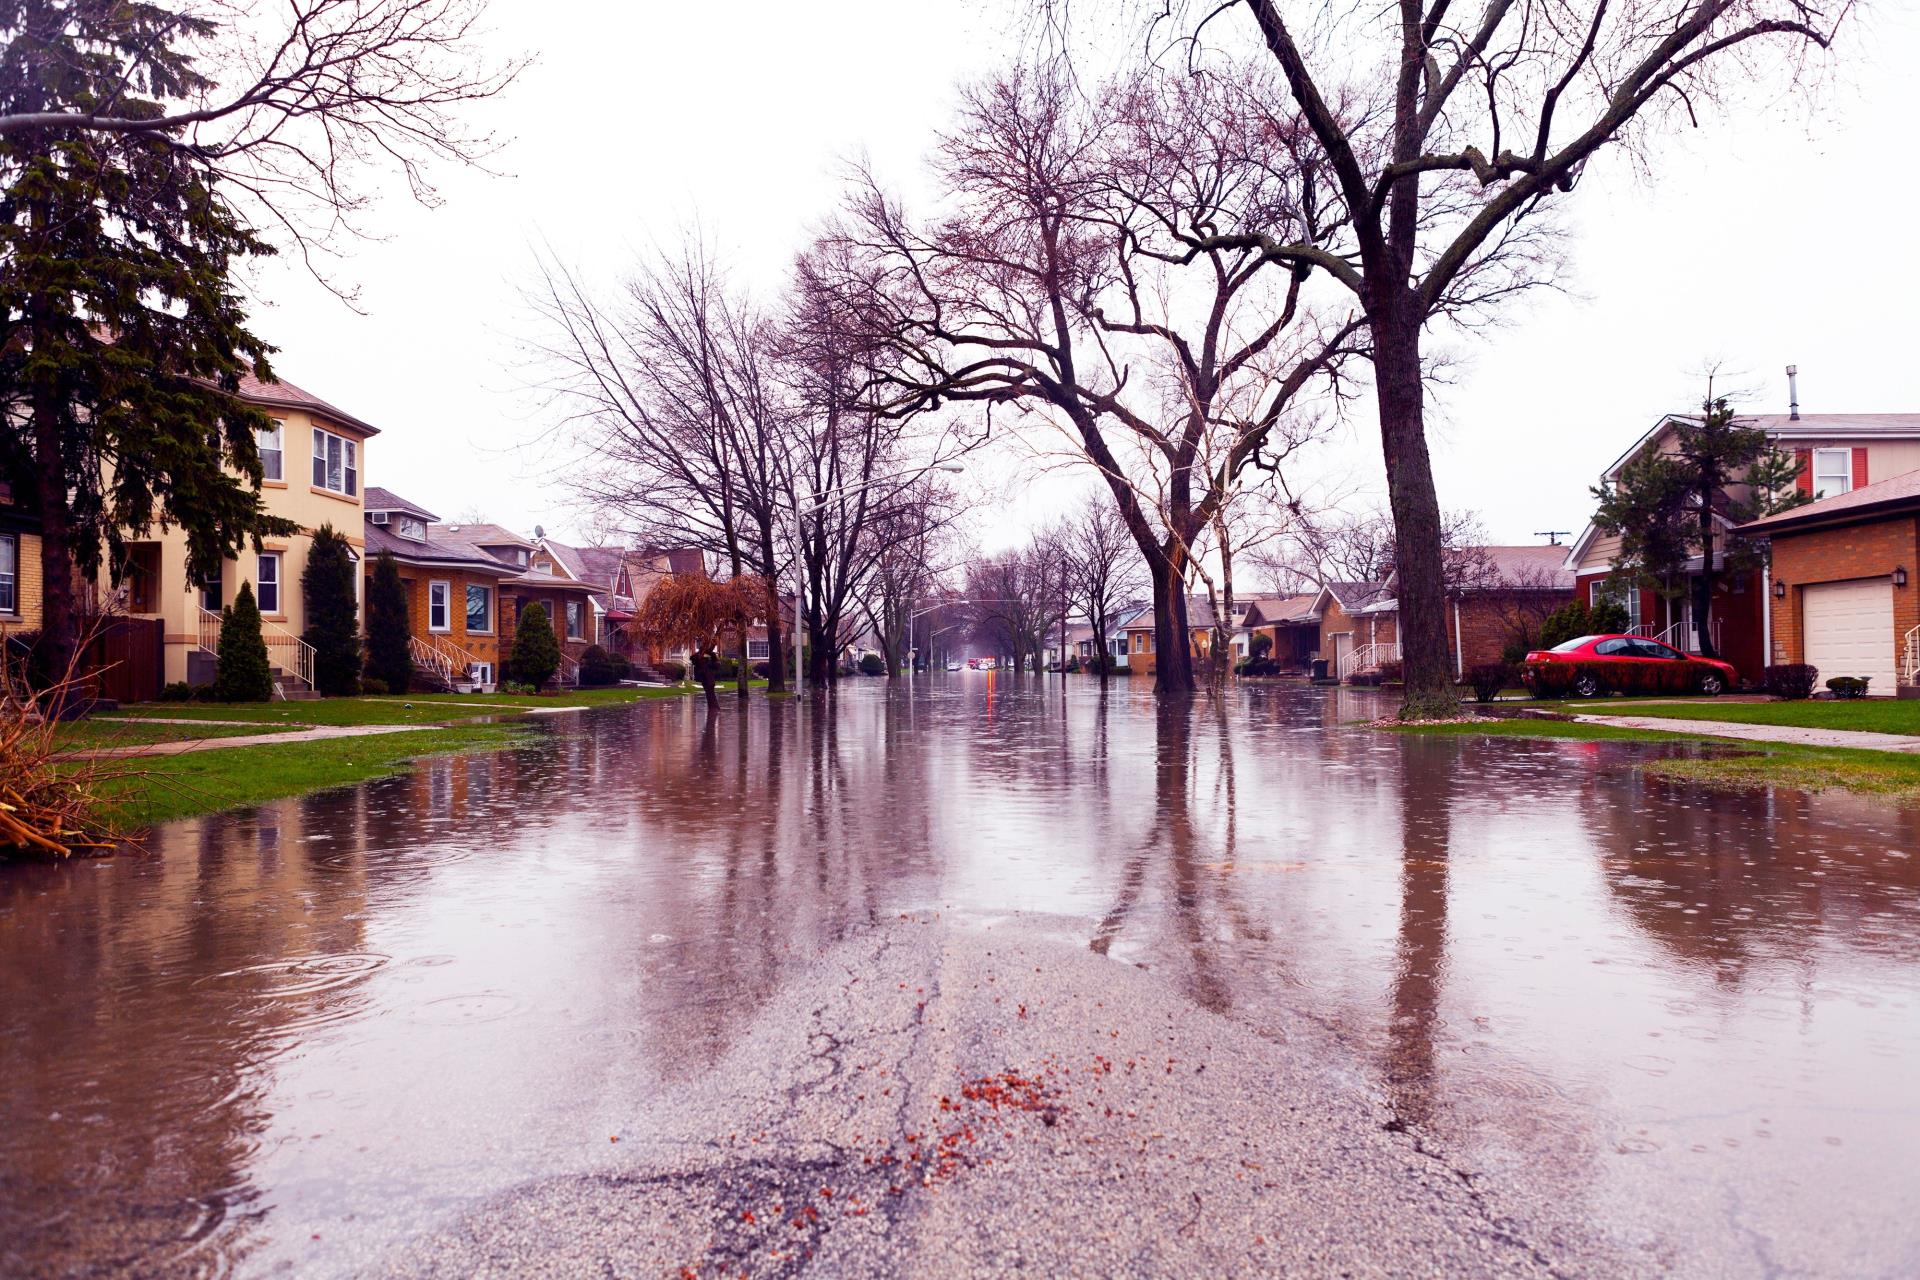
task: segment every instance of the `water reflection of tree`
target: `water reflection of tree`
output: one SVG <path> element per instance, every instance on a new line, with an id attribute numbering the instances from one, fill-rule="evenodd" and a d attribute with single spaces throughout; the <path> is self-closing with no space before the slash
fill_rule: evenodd
<path id="1" fill-rule="evenodd" d="M 1582 807 L 1597 846 L 1609 891 L 1640 930 L 1681 960 L 1712 970 L 1718 982 L 1736 985 L 1758 957 L 1806 961 L 1822 946 L 1854 947 L 1920 958 L 1911 934 L 1885 927 L 1885 922 L 1910 912 L 1920 880 L 1920 811 L 1863 796 L 1760 789 L 1732 793 L 1614 771 L 1589 776 Z"/>
<path id="2" fill-rule="evenodd" d="M 1409 738 L 1400 752 L 1400 905 L 1387 1042 L 1386 1077 L 1396 1119 L 1408 1127 L 1425 1126 L 1432 1118 L 1435 1084 L 1435 1042 L 1447 957 L 1453 774 L 1459 758 L 1451 743 Z"/>

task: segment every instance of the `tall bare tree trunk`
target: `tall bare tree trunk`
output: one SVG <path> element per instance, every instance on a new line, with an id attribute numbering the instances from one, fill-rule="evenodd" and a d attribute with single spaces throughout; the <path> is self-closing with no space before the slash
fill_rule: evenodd
<path id="1" fill-rule="evenodd" d="M 1449 674 L 1441 519 L 1424 428 L 1424 386 L 1421 374 L 1420 325 L 1415 301 L 1403 292 L 1389 308 L 1376 306 L 1374 326 L 1376 387 L 1390 504 L 1394 518 L 1399 625 L 1406 686 L 1403 719 L 1445 718 L 1456 713 L 1459 705 Z"/>
<path id="2" fill-rule="evenodd" d="M 1170 555 L 1163 552 L 1151 566 L 1155 621 L 1155 692 L 1161 694 L 1189 694 L 1195 690 L 1185 593 L 1184 557 L 1177 553 Z"/>
<path id="3" fill-rule="evenodd" d="M 1720 657 L 1711 637 L 1711 617 L 1712 593 L 1716 578 L 1713 562 L 1714 554 L 1714 517 L 1711 499 L 1717 483 L 1699 497 L 1699 538 L 1702 550 L 1701 572 L 1691 582 L 1692 620 L 1696 635 L 1696 645 L 1699 653 L 1710 658 Z"/>

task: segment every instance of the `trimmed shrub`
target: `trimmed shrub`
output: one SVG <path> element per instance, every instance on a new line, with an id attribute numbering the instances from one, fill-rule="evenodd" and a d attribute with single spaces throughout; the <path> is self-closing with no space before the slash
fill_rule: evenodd
<path id="1" fill-rule="evenodd" d="M 329 524 L 323 524 L 314 534 L 301 581 L 306 617 L 305 642 L 313 647 L 314 686 L 324 696 L 349 696 L 358 691 L 362 664 L 356 587 L 359 570 L 348 541 Z"/>
<path id="2" fill-rule="evenodd" d="M 375 559 L 373 573 L 366 592 L 366 675 L 380 681 L 391 694 L 405 694 L 413 673 L 410 644 L 411 636 L 407 597 L 397 564 L 389 553 L 383 552 Z"/>
<path id="3" fill-rule="evenodd" d="M 858 668 L 861 674 L 869 676 L 880 676 L 886 673 L 886 662 L 880 655 L 869 653 L 864 655 L 859 659 Z"/>
<path id="4" fill-rule="evenodd" d="M 369 695 L 386 695 L 389 691 L 385 682 L 378 677 L 368 675 L 361 680 L 360 685 L 362 694 Z"/>
<path id="5" fill-rule="evenodd" d="M 1269 658 L 1259 657 L 1241 663 L 1237 668 L 1239 674 L 1247 676 L 1271 676 L 1279 673 L 1279 665 Z"/>
<path id="6" fill-rule="evenodd" d="M 1536 646 L 1541 649 L 1550 649 L 1575 637 L 1593 633 L 1590 625 L 1590 611 L 1584 603 L 1576 600 L 1565 604 L 1548 615 L 1541 623 Z"/>
<path id="7" fill-rule="evenodd" d="M 1380 682 L 1384 684 L 1404 684 L 1404 663 L 1399 660 L 1390 660 L 1379 664 Z"/>
<path id="8" fill-rule="evenodd" d="M 1540 647 L 1537 643 L 1523 636 L 1514 636 L 1507 641 L 1502 650 L 1502 664 L 1511 667 L 1518 667 L 1524 662 L 1528 653 Z"/>
<path id="9" fill-rule="evenodd" d="M 1773 664 L 1765 669 L 1763 683 L 1768 693 L 1784 700 L 1802 700 L 1810 697 L 1818 679 L 1818 668 L 1809 664 Z"/>
<path id="10" fill-rule="evenodd" d="M 1484 663 L 1473 666 L 1467 672 L 1468 680 L 1474 691 L 1476 701 L 1480 703 L 1492 703 L 1503 689 L 1511 682 L 1513 675 L 1512 667 L 1505 663 Z"/>
<path id="11" fill-rule="evenodd" d="M 1630 624 L 1630 617 L 1624 605 L 1614 600 L 1603 600 L 1589 611 L 1587 621 L 1590 634 L 1614 634 L 1626 632 Z"/>
<path id="12" fill-rule="evenodd" d="M 681 682 L 686 680 L 688 675 L 688 669 L 685 663 L 668 659 L 652 665 L 662 675 L 672 682 Z"/>
<path id="13" fill-rule="evenodd" d="M 233 605 L 223 609 L 217 657 L 216 695 L 221 702 L 257 702 L 270 700 L 273 694 L 271 666 L 263 636 L 261 619 L 250 582 L 243 581 Z"/>
<path id="14" fill-rule="evenodd" d="M 186 681 L 177 681 L 165 684 L 159 692 L 158 700 L 165 702 L 187 702 L 193 697 L 193 689 Z"/>
<path id="15" fill-rule="evenodd" d="M 1251 638 L 1249 644 L 1250 657 L 1255 660 L 1265 658 L 1271 651 L 1273 647 L 1273 636 L 1263 632 L 1256 632 Z"/>
<path id="16" fill-rule="evenodd" d="M 1863 677 L 1841 676 L 1826 680 L 1826 686 L 1838 699 L 1851 700 L 1865 697 L 1871 677 Z"/>
<path id="17" fill-rule="evenodd" d="M 754 678 L 765 679 L 770 678 L 771 670 L 770 664 L 764 660 L 752 664 L 751 671 Z"/>
<path id="18" fill-rule="evenodd" d="M 597 644 L 588 647 L 581 656 L 579 667 L 579 680 L 582 686 L 602 687 L 614 684 L 621 678 L 620 665 L 616 660 L 617 656 Z"/>
<path id="19" fill-rule="evenodd" d="M 527 604 L 519 615 L 508 665 L 513 679 L 521 683 L 531 685 L 537 690 L 553 679 L 560 666 L 561 654 L 551 621 L 544 607 L 537 602 Z"/>

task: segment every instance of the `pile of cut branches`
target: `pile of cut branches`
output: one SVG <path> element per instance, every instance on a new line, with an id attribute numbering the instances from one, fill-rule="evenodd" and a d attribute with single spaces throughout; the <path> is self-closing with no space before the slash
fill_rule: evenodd
<path id="1" fill-rule="evenodd" d="M 111 781 L 101 766 L 87 760 L 56 760 L 58 719 L 46 711 L 86 694 L 72 676 L 38 692 L 31 690 L 21 663 L 0 661 L 0 858 L 31 856 L 61 858 L 108 851 L 115 843 L 108 823 L 101 817 L 105 810 L 104 787 Z"/>

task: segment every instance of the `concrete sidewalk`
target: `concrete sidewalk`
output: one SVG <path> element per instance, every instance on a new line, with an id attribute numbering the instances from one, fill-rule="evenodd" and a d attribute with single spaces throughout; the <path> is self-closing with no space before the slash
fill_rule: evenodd
<path id="1" fill-rule="evenodd" d="M 1920 737 L 1863 731 L 1745 723 L 1725 721 L 1614 715 L 1579 715 L 1574 718 L 1582 723 L 1702 736 L 1815 747 L 1849 748 L 1898 752 L 1920 752 Z"/>
<path id="2" fill-rule="evenodd" d="M 103 760 L 143 756 L 168 756 L 202 751 L 261 745 L 299 743 L 445 728 L 449 725 L 421 724 L 331 726 L 317 726 L 305 729 L 221 737 L 195 738 L 105 748 L 62 754 L 59 758 L 65 760 Z M 200 723 L 236 723 L 232 722 L 195 722 Z"/>

